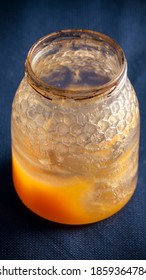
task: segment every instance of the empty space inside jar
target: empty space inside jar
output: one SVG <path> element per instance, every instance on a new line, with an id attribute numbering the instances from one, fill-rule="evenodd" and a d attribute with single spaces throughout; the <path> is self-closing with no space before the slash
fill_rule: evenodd
<path id="1" fill-rule="evenodd" d="M 68 90 L 72 91 L 81 90 L 90 90 L 97 89 L 109 84 L 117 78 L 121 72 L 122 68 L 122 58 L 123 53 L 120 47 L 113 40 L 106 36 L 95 32 L 79 32 L 75 32 L 70 34 L 66 32 L 60 35 L 59 32 L 55 35 L 51 37 L 45 37 L 37 43 L 31 51 L 31 68 L 35 77 L 46 86 L 48 86 L 60 90 Z"/>

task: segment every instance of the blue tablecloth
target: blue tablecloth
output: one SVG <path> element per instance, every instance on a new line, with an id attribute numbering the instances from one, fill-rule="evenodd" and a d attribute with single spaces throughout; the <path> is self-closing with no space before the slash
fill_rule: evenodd
<path id="1" fill-rule="evenodd" d="M 69 1 L 61 0 L 15 1 L 1 0 L 0 3 L 0 259 L 96 259 L 146 259 L 146 148 L 146 99 L 145 95 L 146 91 L 146 1 L 131 1 L 79 0 Z M 49 33 L 62 29 L 67 29 L 69 28 L 78 28 L 89 29 L 105 33 L 117 41 L 122 47 L 125 53 L 128 63 L 128 75 L 137 93 L 140 105 L 141 113 L 141 132 L 139 178 L 137 188 L 130 202 L 119 212 L 110 218 L 95 224 L 80 226 L 69 226 L 61 225 L 42 219 L 27 209 L 20 201 L 13 187 L 11 171 L 11 147 L 10 124 L 11 109 L 12 101 L 19 83 L 24 75 L 24 65 L 27 53 L 32 44 L 41 37 Z"/>

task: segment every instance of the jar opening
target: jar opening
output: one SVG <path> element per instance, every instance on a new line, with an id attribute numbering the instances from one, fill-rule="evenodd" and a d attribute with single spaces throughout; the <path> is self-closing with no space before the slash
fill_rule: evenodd
<path id="1" fill-rule="evenodd" d="M 54 95 L 58 97 L 81 99 L 89 98 L 114 89 L 119 81 L 121 80 L 126 70 L 126 60 L 123 52 L 120 46 L 116 42 L 106 35 L 97 32 L 86 30 L 64 30 L 53 33 L 42 38 L 31 47 L 26 62 L 26 72 L 29 82 L 35 89 L 46 97 L 52 99 Z"/>

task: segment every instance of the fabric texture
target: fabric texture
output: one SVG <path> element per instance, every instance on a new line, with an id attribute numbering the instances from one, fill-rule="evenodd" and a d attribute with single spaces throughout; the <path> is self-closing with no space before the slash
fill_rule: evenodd
<path id="1" fill-rule="evenodd" d="M 53 259 L 57 260 L 78 259 L 90 259 L 94 260 L 105 259 L 146 259 L 146 148 L 146 127 L 145 123 L 146 113 L 146 99 L 145 94 L 146 82 L 146 1 L 139 0 L 135 1 L 76 0 L 72 1 L 59 0 L 15 1 L 1 0 L 0 5 L 0 91 L 0 198 L 0 259 Z M 141 133 L 139 167 L 139 177 L 136 190 L 131 200 L 120 212 L 105 220 L 94 224 L 81 226 L 70 226 L 57 224 L 43 219 L 34 214 L 23 205 L 17 195 L 13 187 L 11 165 L 11 135 L 10 130 L 12 102 L 17 88 L 24 74 L 24 65 L 27 54 L 33 43 L 41 37 L 55 31 L 70 28 L 76 28 L 89 29 L 101 32 L 107 34 L 118 42 L 124 50 L 128 63 L 128 75 L 136 91 L 139 100 L 141 116 Z"/>

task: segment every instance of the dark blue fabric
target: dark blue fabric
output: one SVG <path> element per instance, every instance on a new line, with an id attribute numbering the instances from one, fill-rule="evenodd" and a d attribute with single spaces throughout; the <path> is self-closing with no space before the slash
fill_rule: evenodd
<path id="1" fill-rule="evenodd" d="M 98 259 L 146 259 L 146 142 L 146 126 L 145 122 L 146 116 L 146 6 L 146 1 L 128 1 L 83 0 L 65 1 L 36 0 L 15 1 L 1 0 L 0 3 L 0 259 Z M 108 35 L 117 41 L 122 47 L 125 53 L 128 63 L 128 71 L 129 77 L 137 93 L 140 105 L 141 113 L 141 134 L 139 176 L 137 188 L 135 193 L 131 200 L 120 212 L 108 219 L 95 224 L 82 226 L 66 226 L 53 223 L 40 218 L 31 212 L 21 203 L 14 190 L 12 181 L 11 170 L 11 149 L 10 126 L 11 104 L 17 88 L 24 74 L 24 64 L 27 53 L 32 44 L 38 39 L 43 36 L 54 31 L 68 28 L 78 28 L 89 29 L 102 32 Z"/>

